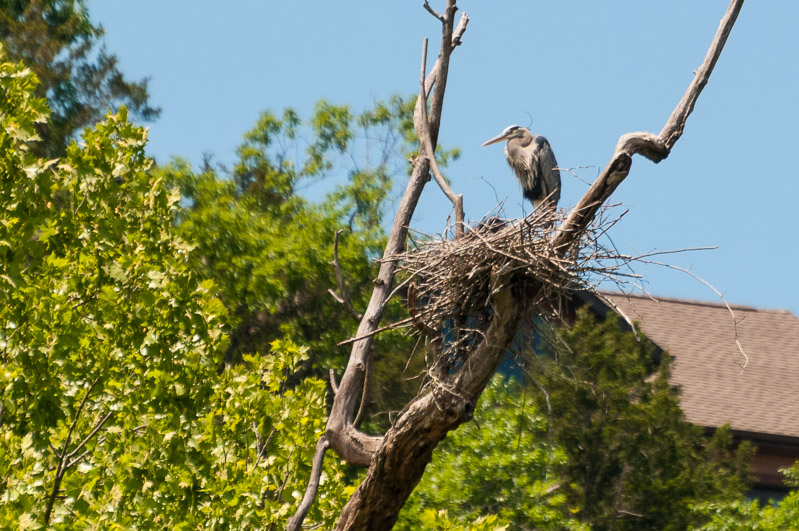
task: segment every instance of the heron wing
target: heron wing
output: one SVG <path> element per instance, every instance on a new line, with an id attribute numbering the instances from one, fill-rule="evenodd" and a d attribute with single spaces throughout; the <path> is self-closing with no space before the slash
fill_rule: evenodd
<path id="1" fill-rule="evenodd" d="M 535 157 L 535 162 L 537 165 L 537 172 L 540 177 L 542 192 L 542 199 L 547 198 L 555 207 L 560 199 L 561 191 L 561 180 L 557 162 L 550 144 L 543 136 L 536 135 L 533 141 Z"/>

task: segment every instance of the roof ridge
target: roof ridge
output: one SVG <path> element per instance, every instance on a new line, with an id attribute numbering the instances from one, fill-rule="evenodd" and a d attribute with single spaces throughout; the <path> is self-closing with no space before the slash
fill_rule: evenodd
<path id="1" fill-rule="evenodd" d="M 631 299 L 645 300 L 652 302 L 662 302 L 704 307 L 710 307 L 726 309 L 725 302 L 716 302 L 658 296 L 654 295 L 632 294 L 607 290 L 598 290 L 598 293 L 609 296 L 619 296 Z M 782 313 L 793 315 L 788 309 L 777 309 L 759 308 L 747 305 L 727 303 L 731 309 L 737 310 L 757 312 Z"/>

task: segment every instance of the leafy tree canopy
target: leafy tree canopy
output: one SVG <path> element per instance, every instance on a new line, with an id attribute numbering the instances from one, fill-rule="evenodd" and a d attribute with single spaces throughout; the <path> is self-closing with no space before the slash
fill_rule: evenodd
<path id="1" fill-rule="evenodd" d="M 391 188 L 391 166 L 403 139 L 395 137 L 405 118 L 408 103 L 396 97 L 390 103 L 378 103 L 375 109 L 354 117 L 348 107 L 320 102 L 306 129 L 296 112 L 288 108 L 279 115 L 264 111 L 251 131 L 246 132 L 230 179 L 207 165 L 204 172 L 196 174 L 186 162 L 178 160 L 160 170 L 166 180 L 179 184 L 189 205 L 178 222 L 182 235 L 197 245 L 192 255 L 196 271 L 220 285 L 222 299 L 240 326 L 233 335 L 231 348 L 234 359 L 244 352 L 254 352 L 284 333 L 311 347 L 322 366 L 338 365 L 345 351 L 330 347 L 348 336 L 357 320 L 327 291 L 340 292 L 332 262 L 338 230 L 338 257 L 348 299 L 355 310 L 363 309 L 374 270 L 372 259 L 380 251 L 384 237 L 380 222 Z M 314 203 L 302 196 L 299 191 L 335 172 L 344 173 L 348 178 Z M 351 167 L 360 147 L 369 151 L 363 167 Z M 361 144 L 353 145 L 358 125 L 362 131 Z M 310 131 L 311 140 L 299 136 Z"/>
<path id="2" fill-rule="evenodd" d="M 699 530 L 702 531 L 779 531 L 786 530 L 793 531 L 799 528 L 799 489 L 799 463 L 791 468 L 782 472 L 788 477 L 787 483 L 794 488 L 787 496 L 778 503 L 762 505 L 757 501 L 736 500 L 731 502 L 720 502 L 703 504 L 697 507 L 697 512 L 711 520 Z"/>
<path id="3" fill-rule="evenodd" d="M 151 162 L 144 154 L 146 131 L 129 123 L 125 108 L 83 134 L 83 145 L 71 143 L 62 159 L 43 161 L 30 148 L 36 137 L 36 125 L 46 123 L 47 109 L 43 99 L 34 97 L 36 81 L 32 71 L 3 61 L 0 70 L 0 336 L 0 528 L 26 529 L 50 526 L 56 529 L 96 528 L 195 529 L 279 528 L 296 507 L 299 494 L 306 482 L 316 439 L 324 429 L 324 383 L 310 378 L 287 386 L 287 379 L 309 355 L 289 341 L 273 341 L 270 357 L 245 357 L 242 365 L 219 372 L 227 342 L 223 327 L 227 315 L 212 281 L 199 277 L 190 261 L 192 246 L 179 236 L 175 222 L 182 196 L 151 170 Z M 329 461 L 311 521 L 330 526 L 347 494 L 334 460 Z"/>
<path id="4" fill-rule="evenodd" d="M 36 95 L 47 99 L 52 115 L 48 122 L 39 124 L 37 129 L 41 138 L 32 147 L 42 156 L 49 158 L 62 155 L 71 138 L 75 137 L 83 128 L 100 120 L 107 111 L 125 105 L 138 118 L 146 120 L 157 118 L 161 110 L 149 105 L 148 80 L 132 81 L 125 78 L 119 69 L 117 57 L 107 51 L 102 41 L 104 30 L 91 22 L 84 0 L 8 0 L 0 3 L 0 41 L 4 44 L 8 57 L 14 61 L 23 61 L 39 78 Z"/>

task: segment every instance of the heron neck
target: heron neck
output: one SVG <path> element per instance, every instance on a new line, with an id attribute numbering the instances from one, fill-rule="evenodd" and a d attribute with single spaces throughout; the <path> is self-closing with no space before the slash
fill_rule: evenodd
<path id="1" fill-rule="evenodd" d="M 521 137 L 513 138 L 508 141 L 508 148 L 512 147 L 510 146 L 523 148 L 529 146 L 533 140 L 534 136 L 530 132 L 525 130 Z"/>

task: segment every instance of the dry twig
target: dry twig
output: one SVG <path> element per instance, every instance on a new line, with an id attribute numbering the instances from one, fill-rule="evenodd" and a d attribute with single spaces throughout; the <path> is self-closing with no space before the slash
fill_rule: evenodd
<path id="1" fill-rule="evenodd" d="M 464 233 L 464 221 L 463 198 L 462 194 L 455 194 L 442 174 L 437 163 L 429 129 L 427 111 L 426 105 L 421 105 L 420 108 L 422 116 L 418 123 L 419 127 L 419 138 L 421 147 L 420 154 L 425 153 L 430 163 L 430 168 L 436 182 L 453 205 L 456 223 L 455 228 L 456 238 L 461 238 Z M 422 68 L 420 84 L 420 90 L 419 101 L 426 101 L 427 95 L 425 92 L 425 75 L 428 40 L 424 38 L 423 49 Z M 426 2 L 425 7 L 429 7 Z"/>

